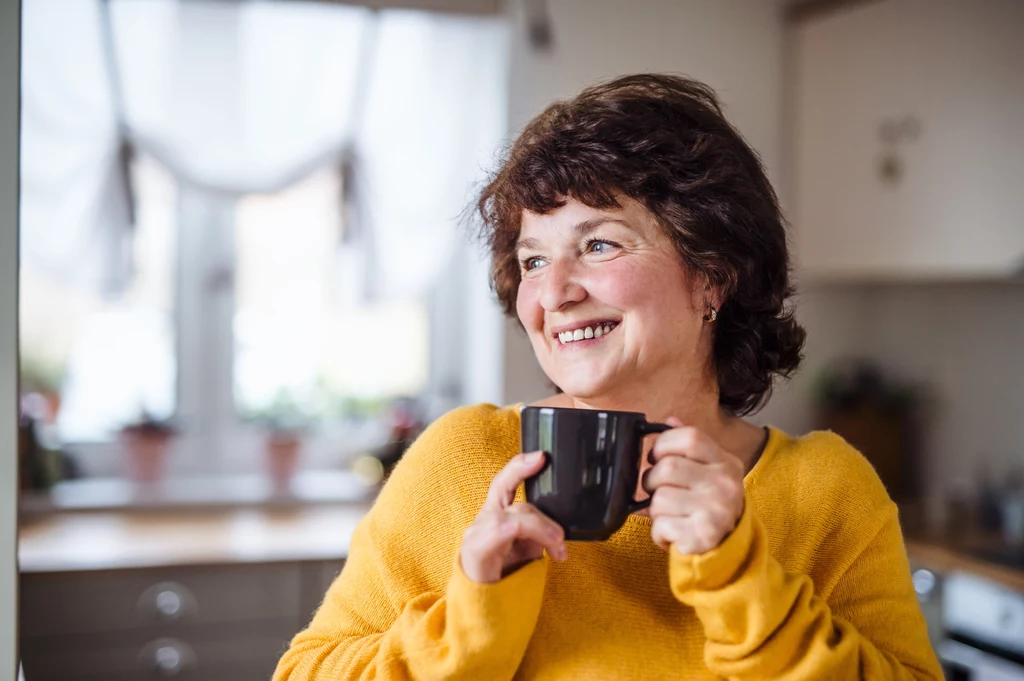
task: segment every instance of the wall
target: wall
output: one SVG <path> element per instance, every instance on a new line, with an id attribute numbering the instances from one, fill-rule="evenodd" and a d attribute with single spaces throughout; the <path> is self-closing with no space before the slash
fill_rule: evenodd
<path id="1" fill-rule="evenodd" d="M 957 479 L 973 480 L 979 460 L 989 459 L 996 474 L 1024 464 L 1024 313 L 1024 284 L 949 284 L 803 287 L 796 299 L 798 317 L 809 333 L 804 364 L 792 380 L 778 385 L 767 407 L 753 419 L 802 434 L 815 426 L 810 398 L 813 380 L 832 359 L 850 355 L 875 357 L 892 373 L 930 385 L 935 401 L 925 441 L 925 488 L 934 502 Z M 783 101 L 783 30 L 779 5 L 769 0 L 734 0 L 719 2 L 638 0 L 629 4 L 612 0 L 549 0 L 555 47 L 550 53 L 538 53 L 527 46 L 522 2 L 513 3 L 510 121 L 516 130 L 553 100 L 569 96 L 591 82 L 618 74 L 643 71 L 677 71 L 705 80 L 718 90 L 732 119 L 763 158 L 785 204 Z M 507 323 L 505 337 L 504 402 L 535 399 L 551 391 L 518 324 Z"/>
<path id="2" fill-rule="evenodd" d="M 922 463 L 925 492 L 933 518 L 941 520 L 944 496 L 953 485 L 975 486 L 984 465 L 1000 480 L 1013 471 L 1024 475 L 1024 284 L 1017 282 L 960 283 L 865 285 L 811 289 L 799 295 L 798 317 L 808 330 L 807 358 L 798 376 L 787 385 L 780 386 L 767 408 L 757 418 L 793 432 L 804 432 L 814 426 L 809 396 L 814 377 L 831 358 L 852 354 L 874 358 L 890 375 L 925 386 L 929 396 Z"/>
<path id="3" fill-rule="evenodd" d="M 782 23 L 778 5 L 770 0 L 731 0 L 724 2 L 694 0 L 548 0 L 555 47 L 548 54 L 530 49 L 525 35 L 524 6 L 522 0 L 510 4 L 513 21 L 511 52 L 510 121 L 515 131 L 554 100 L 569 97 L 593 82 L 626 73 L 653 71 L 683 73 L 705 81 L 718 91 L 729 117 L 762 156 L 777 187 L 781 178 L 782 148 Z M 551 391 L 536 363 L 525 335 L 510 323 L 505 332 L 504 402 L 538 399 Z"/>
<path id="4" fill-rule="evenodd" d="M 16 405 L 17 327 L 18 264 L 17 253 L 18 196 L 19 52 L 20 6 L 18 2 L 2 2 L 0 6 L 0 679 L 11 679 L 15 677 L 17 651 L 16 642 L 17 593 L 16 588 L 17 484 Z"/>

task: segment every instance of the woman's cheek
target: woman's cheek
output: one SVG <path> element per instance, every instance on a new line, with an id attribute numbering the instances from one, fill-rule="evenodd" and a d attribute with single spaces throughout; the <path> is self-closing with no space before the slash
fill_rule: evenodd
<path id="1" fill-rule="evenodd" d="M 517 316 L 528 333 L 543 332 L 543 311 L 539 303 L 537 287 L 528 281 L 522 281 L 517 292 Z"/>
<path id="2" fill-rule="evenodd" d="M 637 303 L 642 304 L 649 302 L 653 293 L 657 292 L 665 283 L 663 279 L 659 279 L 657 270 L 650 271 L 621 259 L 605 263 L 601 267 L 592 269 L 584 283 L 591 296 L 607 305 L 623 310 Z"/>

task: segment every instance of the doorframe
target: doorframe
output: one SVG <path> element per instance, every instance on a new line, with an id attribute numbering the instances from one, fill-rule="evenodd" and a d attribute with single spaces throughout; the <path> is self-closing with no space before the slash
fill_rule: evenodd
<path id="1" fill-rule="evenodd" d="M 17 621 L 18 617 L 17 521 L 18 480 L 17 431 L 18 370 L 18 246 L 20 81 L 20 49 L 21 9 L 19 0 L 0 2 L 0 678 L 13 679 L 17 677 L 18 667 Z"/>

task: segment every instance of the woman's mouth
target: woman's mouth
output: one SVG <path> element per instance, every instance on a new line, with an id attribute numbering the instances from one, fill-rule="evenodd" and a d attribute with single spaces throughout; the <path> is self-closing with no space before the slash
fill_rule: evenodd
<path id="1" fill-rule="evenodd" d="M 589 340 L 597 340 L 605 336 L 618 326 L 618 322 L 610 321 L 605 321 L 590 324 L 573 329 L 562 331 L 556 335 L 562 346 Z"/>

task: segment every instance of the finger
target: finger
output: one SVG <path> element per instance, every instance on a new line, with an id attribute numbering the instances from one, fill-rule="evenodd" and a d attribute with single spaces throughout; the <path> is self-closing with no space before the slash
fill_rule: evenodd
<path id="1" fill-rule="evenodd" d="M 491 583 L 500 579 L 505 556 L 511 551 L 519 526 L 514 522 L 508 522 L 503 514 L 495 513 L 480 517 L 465 531 L 460 552 L 460 559 L 463 570 L 472 581 L 480 583 Z"/>
<path id="2" fill-rule="evenodd" d="M 708 525 L 718 528 L 733 529 L 742 507 L 730 499 L 722 499 L 705 494 L 667 486 L 656 490 L 652 497 L 650 512 L 652 519 L 664 516 L 686 517 L 696 525 Z"/>
<path id="3" fill-rule="evenodd" d="M 545 464 L 546 458 L 543 452 L 538 451 L 518 455 L 509 461 L 503 469 L 492 479 L 484 505 L 484 509 L 493 510 L 499 510 L 507 507 L 512 504 L 516 490 L 519 484 L 532 475 L 538 472 Z"/>
<path id="4" fill-rule="evenodd" d="M 650 460 L 655 463 L 664 457 L 673 454 L 704 463 L 716 463 L 724 458 L 725 452 L 708 436 L 696 428 L 688 427 L 679 427 L 666 431 L 658 436 L 650 453 Z"/>
<path id="5" fill-rule="evenodd" d="M 536 509 L 526 504 L 517 504 L 511 508 L 517 509 L 506 514 L 510 521 L 517 523 L 516 539 L 521 541 L 532 542 L 546 549 L 551 556 L 558 560 L 563 560 L 566 555 L 563 529 Z"/>
<path id="6" fill-rule="evenodd" d="M 663 515 L 684 516 L 688 515 L 699 504 L 694 499 L 691 491 L 683 488 L 666 485 L 658 488 L 651 494 L 651 501 L 649 512 L 652 518 Z"/>
<path id="7" fill-rule="evenodd" d="M 529 515 L 534 516 L 538 519 L 539 523 L 546 527 L 549 532 L 560 541 L 564 541 L 564 530 L 560 524 L 555 521 L 531 504 L 525 503 L 519 503 L 509 506 L 506 510 L 506 512 L 513 515 Z"/>
<path id="8" fill-rule="evenodd" d="M 673 544 L 686 545 L 690 525 L 687 518 L 675 516 L 661 516 L 652 520 L 652 539 L 662 550 L 667 550 Z"/>
<path id="9" fill-rule="evenodd" d="M 706 473 L 708 465 L 679 456 L 665 456 L 643 474 L 642 485 L 645 490 L 650 493 L 662 486 L 669 485 L 685 488 L 690 488 L 696 485 Z"/>

